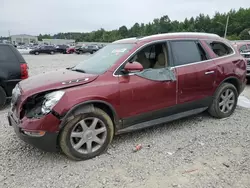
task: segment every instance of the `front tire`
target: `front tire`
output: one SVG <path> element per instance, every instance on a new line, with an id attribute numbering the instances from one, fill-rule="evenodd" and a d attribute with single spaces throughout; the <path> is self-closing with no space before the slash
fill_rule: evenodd
<path id="1" fill-rule="evenodd" d="M 39 52 L 35 52 L 35 55 L 39 55 Z"/>
<path id="2" fill-rule="evenodd" d="M 6 93 L 2 87 L 0 85 L 0 109 L 4 107 L 6 103 L 7 98 Z"/>
<path id="3" fill-rule="evenodd" d="M 50 54 L 53 55 L 54 53 L 54 51 L 51 51 Z"/>
<path id="4" fill-rule="evenodd" d="M 224 118 L 228 117 L 234 112 L 237 105 L 238 97 L 238 92 L 234 85 L 233 85 L 229 83 L 223 83 L 217 90 L 214 96 L 213 101 L 210 107 L 209 107 L 208 111 L 210 114 L 212 116 L 216 118 Z"/>
<path id="5" fill-rule="evenodd" d="M 94 108 L 94 111 L 76 116 L 75 118 L 67 123 L 60 134 L 59 139 L 59 143 L 62 150 L 68 157 L 74 160 L 85 160 L 90 159 L 99 155 L 106 151 L 113 138 L 114 132 L 114 127 L 113 123 L 111 119 L 107 114 L 107 113 L 102 110 L 98 108 Z"/>

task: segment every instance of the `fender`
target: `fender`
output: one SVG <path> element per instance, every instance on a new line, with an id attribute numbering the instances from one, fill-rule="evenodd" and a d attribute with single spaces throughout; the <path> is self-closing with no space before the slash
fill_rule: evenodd
<path id="1" fill-rule="evenodd" d="M 121 126 L 121 122 L 120 124 L 119 118 L 116 111 L 113 106 L 109 103 L 101 100 L 90 100 L 76 105 L 72 108 L 65 114 L 59 117 L 61 120 L 61 124 L 59 125 L 59 129 L 62 129 L 68 121 L 72 120 L 75 116 L 80 114 L 83 113 L 93 112 L 94 111 L 94 107 L 93 103 L 100 103 L 105 105 L 109 107 L 111 110 L 114 117 L 114 125 L 118 130 Z"/>

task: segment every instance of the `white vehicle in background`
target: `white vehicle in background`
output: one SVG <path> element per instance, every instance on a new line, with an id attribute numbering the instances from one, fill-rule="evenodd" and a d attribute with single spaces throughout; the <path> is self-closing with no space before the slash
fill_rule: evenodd
<path id="1" fill-rule="evenodd" d="M 23 55 L 24 54 L 29 54 L 29 53 L 32 49 L 30 47 L 26 46 L 17 46 L 17 50 Z"/>

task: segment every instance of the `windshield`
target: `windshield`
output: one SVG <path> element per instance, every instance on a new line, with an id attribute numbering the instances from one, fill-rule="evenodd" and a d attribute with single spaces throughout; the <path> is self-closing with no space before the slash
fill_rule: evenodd
<path id="1" fill-rule="evenodd" d="M 93 74 L 101 74 L 108 70 L 108 69 L 116 63 L 118 59 L 122 57 L 122 56 L 130 51 L 135 45 L 136 44 L 112 44 L 114 43 L 110 44 L 101 49 L 92 56 L 91 57 L 75 66 L 72 70 L 79 70 L 77 71 Z"/>

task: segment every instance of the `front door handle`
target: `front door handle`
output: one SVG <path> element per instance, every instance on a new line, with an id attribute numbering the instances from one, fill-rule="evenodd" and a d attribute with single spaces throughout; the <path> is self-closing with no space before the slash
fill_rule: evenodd
<path id="1" fill-rule="evenodd" d="M 214 74 L 216 72 L 214 71 L 209 71 L 205 72 L 205 75 Z"/>

